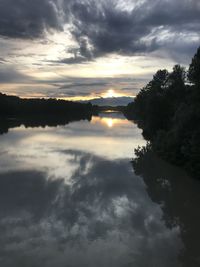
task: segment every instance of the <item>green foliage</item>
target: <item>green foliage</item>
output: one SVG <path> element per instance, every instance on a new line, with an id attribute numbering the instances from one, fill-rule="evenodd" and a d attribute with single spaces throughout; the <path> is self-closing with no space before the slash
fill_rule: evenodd
<path id="1" fill-rule="evenodd" d="M 195 177 L 200 178 L 200 94 L 200 47 L 194 57 L 187 73 L 184 68 L 179 65 L 175 65 L 172 72 L 169 73 L 165 70 L 160 70 L 154 75 L 152 80 L 138 94 L 134 102 L 128 105 L 125 113 L 128 118 L 136 121 L 143 130 L 144 137 L 150 141 L 152 149 L 163 158 L 177 165 L 182 166 Z M 188 85 L 186 81 L 186 76 L 192 84 Z"/>

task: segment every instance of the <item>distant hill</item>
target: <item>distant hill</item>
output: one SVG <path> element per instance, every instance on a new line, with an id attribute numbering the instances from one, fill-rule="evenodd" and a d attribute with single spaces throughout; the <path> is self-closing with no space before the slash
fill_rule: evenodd
<path id="1" fill-rule="evenodd" d="M 88 101 L 79 101 L 82 103 L 86 103 L 90 102 L 92 105 L 105 106 L 126 106 L 130 103 L 133 102 L 134 98 L 132 97 L 114 97 L 110 98 L 95 98 Z"/>

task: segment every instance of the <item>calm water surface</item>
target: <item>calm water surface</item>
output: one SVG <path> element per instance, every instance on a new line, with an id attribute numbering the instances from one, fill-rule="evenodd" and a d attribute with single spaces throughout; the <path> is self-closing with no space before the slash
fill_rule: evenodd
<path id="1" fill-rule="evenodd" d="M 74 122 L 65 126 L 38 128 L 29 128 L 21 127 L 10 129 L 8 133 L 0 136 L 0 267 L 7 267 L 130 267 L 147 267 L 200 266 L 199 228 L 200 222 L 199 210 L 200 186 L 198 182 L 187 177 L 184 173 L 151 155 L 145 155 L 136 161 L 133 167 L 130 161 L 134 156 L 134 147 L 145 145 L 140 131 L 134 123 L 129 122 L 120 114 L 101 114 L 100 118 L 94 116 L 91 122 L 86 121 Z"/>

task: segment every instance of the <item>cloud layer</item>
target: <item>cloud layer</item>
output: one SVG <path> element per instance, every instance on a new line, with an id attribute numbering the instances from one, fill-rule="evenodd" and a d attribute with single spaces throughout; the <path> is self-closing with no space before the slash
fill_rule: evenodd
<path id="1" fill-rule="evenodd" d="M 103 0 L 50 0 L 0 0 L 0 83 L 8 84 L 16 82 L 16 84 L 27 82 L 30 86 L 25 88 L 15 86 L 14 90 L 21 95 L 26 95 L 30 96 L 31 88 L 36 91 L 37 96 L 48 96 L 73 97 L 77 95 L 81 97 L 91 96 L 92 92 L 96 96 L 110 89 L 110 81 L 103 84 L 98 84 L 93 80 L 81 83 L 79 78 L 107 78 L 132 77 L 137 79 L 144 78 L 146 83 L 157 69 L 164 68 L 171 69 L 174 64 L 182 64 L 186 66 L 190 63 L 191 59 L 200 43 L 200 2 L 195 0 Z M 133 86 L 118 86 L 113 89 L 123 91 L 127 94 Z M 14 91 L 5 87 L 6 93 Z M 71 82 L 69 77 L 78 78 Z M 56 79 L 56 83 L 51 82 Z"/>
<path id="2" fill-rule="evenodd" d="M 2 0 L 0 4 L 0 35 L 13 38 L 34 38 L 39 37 L 49 30 L 63 31 L 65 25 L 76 41 L 78 45 L 68 50 L 72 53 L 72 57 L 61 59 L 61 63 L 71 64 L 78 63 L 111 53 L 127 54 L 134 54 L 154 51 L 162 48 L 178 50 L 179 45 L 183 51 L 187 52 L 194 49 L 199 41 L 198 37 L 200 21 L 200 5 L 198 1 L 194 0 L 176 0 L 178 1 L 166 0 L 162 1 L 156 0 L 135 1 L 107 0 L 101 0 L 97 2 L 93 0 L 84 0 L 80 1 L 74 0 L 37 0 L 33 1 L 29 0 L 25 1 L 21 0 Z M 191 37 L 188 42 L 187 36 Z M 185 46 L 181 45 L 184 40 Z"/>
<path id="3" fill-rule="evenodd" d="M 88 59 L 110 53 L 117 53 L 127 55 L 154 51 L 162 48 L 169 49 L 173 48 L 177 51 L 179 47 L 187 52 L 187 50 L 195 47 L 199 43 L 198 32 L 200 21 L 200 4 L 195 0 L 174 1 L 170 0 L 158 1 L 159 0 L 138 1 L 138 6 L 131 5 L 126 10 L 120 5 L 120 1 L 102 1 L 96 6 L 94 0 L 89 1 L 74 1 L 70 8 L 73 24 L 72 34 L 79 44 L 79 52 L 81 56 Z M 190 36 L 190 44 L 188 44 L 187 36 Z M 186 42 L 184 48 L 182 42 Z"/>
<path id="4" fill-rule="evenodd" d="M 29 0 L 23 1 L 25 0 L 2 0 L 0 3 L 0 35 L 13 38 L 35 38 L 41 36 L 46 29 L 50 29 L 61 30 L 62 28 L 61 22 L 59 18 L 59 12 L 62 12 L 59 9 L 59 4 L 57 0 L 37 0 L 33 1 Z"/>

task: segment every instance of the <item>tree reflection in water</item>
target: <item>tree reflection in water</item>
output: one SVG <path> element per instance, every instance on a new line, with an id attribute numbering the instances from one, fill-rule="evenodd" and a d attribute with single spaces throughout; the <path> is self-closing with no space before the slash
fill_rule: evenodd
<path id="1" fill-rule="evenodd" d="M 137 152 L 137 156 L 133 161 L 133 166 L 136 174 L 142 176 L 146 185 L 149 195 L 153 201 L 161 205 L 163 212 L 163 217 L 168 227 L 172 228 L 177 225 L 180 227 L 181 238 L 185 247 L 183 249 L 180 253 L 181 266 L 189 267 L 195 267 L 200 266 L 200 251 L 199 247 L 200 233 L 200 216 L 198 207 L 198 203 L 200 203 L 200 197 L 199 190 L 200 182 L 189 177 L 182 171 L 178 168 L 171 165 L 161 160 L 147 148 L 144 148 Z"/>

